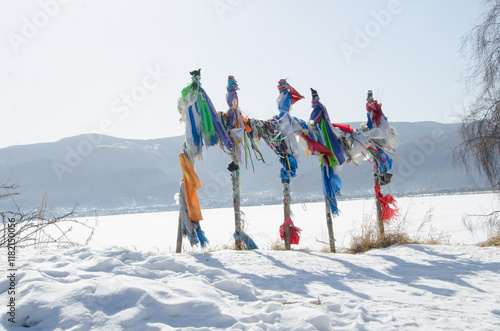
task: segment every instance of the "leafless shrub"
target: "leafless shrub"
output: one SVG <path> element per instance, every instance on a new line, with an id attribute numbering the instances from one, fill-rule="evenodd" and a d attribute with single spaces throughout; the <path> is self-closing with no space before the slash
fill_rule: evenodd
<path id="1" fill-rule="evenodd" d="M 22 210 L 17 206 L 15 211 L 0 211 L 0 217 L 2 222 L 1 226 L 0 247 L 5 247 L 10 243 L 9 238 L 15 238 L 15 243 L 16 247 L 25 247 L 44 248 L 50 246 L 75 246 L 88 245 L 93 236 L 97 222 L 97 217 L 92 226 L 88 220 L 80 220 L 72 218 L 75 212 L 76 207 L 71 211 L 59 216 L 53 215 L 51 211 L 47 210 L 47 196 L 42 201 L 40 208 L 38 210 L 26 212 Z M 83 227 L 88 233 L 83 243 L 72 238 L 70 234 L 77 227 Z M 1 195 L 5 198 L 11 197 L 16 194 L 8 192 Z M 0 188 L 6 190 L 13 189 L 16 187 L 3 185 Z M 14 232 L 12 232 L 12 228 L 8 229 L 14 225 Z"/>
<path id="2" fill-rule="evenodd" d="M 464 226 L 472 233 L 474 233 L 478 227 L 483 227 L 485 230 L 488 238 L 484 241 L 477 244 L 481 247 L 494 246 L 500 246 L 500 211 L 494 211 L 490 213 L 482 215 L 468 215 L 464 216 L 463 221 Z"/>

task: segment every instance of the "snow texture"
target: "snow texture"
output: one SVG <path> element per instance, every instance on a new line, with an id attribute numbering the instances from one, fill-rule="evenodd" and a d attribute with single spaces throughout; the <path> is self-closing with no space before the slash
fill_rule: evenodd
<path id="1" fill-rule="evenodd" d="M 122 220 L 120 228 L 110 219 L 102 219 L 95 236 L 106 235 L 111 246 L 124 236 L 128 244 L 104 247 L 98 240 L 91 247 L 49 248 L 40 250 L 18 249 L 17 264 L 16 325 L 11 325 L 4 311 L 0 327 L 9 330 L 26 327 L 36 330 L 266 330 L 460 330 L 500 330 L 500 249 L 460 244 L 431 246 L 425 245 L 394 246 L 355 255 L 324 253 L 304 250 L 284 251 L 257 250 L 253 251 L 200 251 L 190 254 L 177 254 L 164 251 L 175 237 L 176 223 L 166 218 L 167 228 L 156 227 L 155 215 L 113 216 L 115 221 Z M 451 241 L 463 241 L 462 224 L 455 216 L 466 197 L 472 211 L 477 201 L 492 203 L 494 195 L 483 194 L 478 196 L 432 197 L 435 215 L 449 214 L 435 219 L 435 223 L 454 224 L 450 231 Z M 255 238 L 278 237 L 278 228 L 269 219 L 272 210 L 279 215 L 281 206 L 260 207 L 260 217 L 269 224 L 255 222 L 249 233 L 262 233 Z M 205 220 L 206 231 L 213 234 L 231 230 L 208 226 L 216 222 L 214 215 L 224 216 L 227 210 L 210 210 Z M 159 250 L 137 249 L 132 246 L 142 247 L 138 229 L 160 232 L 160 236 L 149 236 L 150 244 Z M 312 204 L 307 207 L 316 228 L 324 227 L 324 219 L 315 216 L 320 209 Z M 8 277 L 0 280 L 0 302 L 7 303 Z M 430 197 L 423 197 L 413 201 L 420 208 L 408 218 L 419 216 Z M 344 209 L 344 224 L 352 215 L 359 204 Z M 296 224 L 305 223 L 301 213 L 296 214 Z M 306 246 L 313 243 L 312 238 L 303 238 Z M 1 261 L 7 261 L 6 251 L 2 250 Z M 106 227 L 105 222 L 110 222 L 114 227 Z"/>

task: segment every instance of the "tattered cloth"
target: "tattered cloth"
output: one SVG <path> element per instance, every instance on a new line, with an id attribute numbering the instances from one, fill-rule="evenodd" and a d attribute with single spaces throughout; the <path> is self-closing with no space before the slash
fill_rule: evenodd
<path id="1" fill-rule="evenodd" d="M 329 162 L 321 165 L 330 166 L 342 165 L 345 161 L 344 151 L 339 143 L 335 134 L 333 130 L 332 124 L 325 106 L 320 102 L 316 99 L 313 99 L 312 106 L 313 110 L 310 116 L 310 120 L 316 125 L 318 130 L 321 132 L 325 146 L 334 154 L 324 157 Z"/>
<path id="2" fill-rule="evenodd" d="M 348 124 L 342 124 L 332 123 L 331 122 L 332 126 L 339 128 L 342 132 L 352 134 L 354 131 L 354 129 L 350 128 L 350 125 Z"/>
<path id="3" fill-rule="evenodd" d="M 203 247 L 207 247 L 208 241 L 200 225 L 201 222 L 197 221 L 193 221 L 189 219 L 188 212 L 186 195 L 184 183 L 184 180 L 183 180 L 180 187 L 179 206 L 180 204 L 179 216 L 181 224 L 182 234 L 188 238 L 191 245 L 192 246 L 199 244 Z"/>
<path id="4" fill-rule="evenodd" d="M 382 118 L 383 114 L 381 107 L 381 103 L 380 105 L 377 101 L 374 101 L 374 102 L 366 104 L 366 109 L 368 113 L 368 126 L 371 130 L 372 126 L 376 127 L 380 127 L 380 119 Z"/>
<path id="5" fill-rule="evenodd" d="M 391 195 L 389 194 L 385 196 L 381 193 L 380 185 L 376 184 L 374 188 L 376 196 L 382 207 L 382 220 L 388 223 L 393 217 L 397 215 L 398 211 L 395 198 Z"/>
<path id="6" fill-rule="evenodd" d="M 302 230 L 298 227 L 294 226 L 293 222 L 290 217 L 284 221 L 284 222 L 280 227 L 280 236 L 281 240 L 285 240 L 285 226 L 290 226 L 290 234 L 291 244 L 299 244 L 300 237 L 300 233 Z"/>
<path id="7" fill-rule="evenodd" d="M 321 170 L 323 187 L 323 192 L 326 200 L 329 202 L 330 206 L 331 213 L 335 216 L 339 214 L 339 210 L 338 206 L 337 197 L 340 196 L 340 192 L 342 185 L 340 177 L 335 173 L 333 167 L 321 166 Z"/>
<path id="8" fill-rule="evenodd" d="M 202 186 L 200 181 L 194 169 L 194 165 L 185 154 L 186 153 L 181 153 L 179 157 L 180 165 L 183 172 L 184 180 L 184 185 L 186 196 L 186 201 L 188 212 L 189 219 L 193 221 L 199 221 L 203 219 L 196 190 L 200 189 Z"/>

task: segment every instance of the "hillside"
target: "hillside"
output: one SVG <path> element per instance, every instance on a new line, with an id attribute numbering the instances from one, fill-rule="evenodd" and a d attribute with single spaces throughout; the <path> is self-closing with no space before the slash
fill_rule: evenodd
<path id="1" fill-rule="evenodd" d="M 15 201 L 25 208 L 37 208 L 44 196 L 48 195 L 48 207 L 55 209 L 68 209 L 77 204 L 80 215 L 97 210 L 99 214 L 119 213 L 134 211 L 159 211 L 176 209 L 174 195 L 178 190 L 181 174 L 177 158 L 184 140 L 183 136 L 149 140 L 130 140 L 94 134 L 88 134 L 63 139 L 58 142 L 8 147 L 0 150 L 0 181 L 18 184 L 20 194 Z M 468 177 L 460 170 L 453 168 L 451 160 L 451 149 L 458 144 L 457 125 L 432 122 L 402 123 L 390 123 L 399 132 L 397 153 L 400 163 L 395 162 L 391 191 L 397 195 L 478 190 L 484 187 L 484 182 L 476 172 Z M 253 163 L 241 167 L 243 205 L 255 205 L 281 202 L 281 183 L 278 175 L 280 166 L 278 159 L 265 144 L 261 142 L 260 147 L 266 163 L 258 162 L 253 156 Z M 204 159 L 196 164 L 203 187 L 198 193 L 203 208 L 231 206 L 230 177 L 226 168 L 231 159 L 216 146 L 205 151 Z M 296 201 L 315 201 L 323 198 L 316 157 L 308 157 L 304 153 L 300 160 L 297 179 L 292 181 L 292 198 Z M 372 195 L 373 186 L 371 164 L 366 162 L 359 166 L 345 164 L 340 173 L 343 183 L 342 194 L 344 199 Z M 12 201 L 6 200 L 0 202 L 1 208 L 12 208 Z M 360 123 L 351 123 L 352 127 L 358 127 Z"/>

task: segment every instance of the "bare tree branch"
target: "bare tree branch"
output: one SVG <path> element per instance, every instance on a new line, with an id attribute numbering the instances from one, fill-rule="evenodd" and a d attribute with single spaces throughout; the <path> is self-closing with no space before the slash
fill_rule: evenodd
<path id="1" fill-rule="evenodd" d="M 88 235 L 83 245 L 87 245 L 93 236 L 97 222 L 97 214 L 93 225 L 89 220 L 79 220 L 72 218 L 76 209 L 76 205 L 71 211 L 56 217 L 51 214 L 48 218 L 47 201 L 45 196 L 38 210 L 26 212 L 21 210 L 19 206 L 14 202 L 17 210 L 11 211 L 0 211 L 0 216 L 2 223 L 2 228 L 0 236 L 0 247 L 6 247 L 9 243 L 9 232 L 8 225 L 13 223 L 9 220 L 14 220 L 15 228 L 15 232 L 10 234 L 15 240 L 16 247 L 23 247 L 32 246 L 36 248 L 43 248 L 50 245 L 65 246 L 76 246 L 82 244 L 71 238 L 70 234 L 77 227 L 86 231 Z M 15 189 L 17 186 L 0 185 L 0 190 L 8 190 Z M 0 197 L 11 197 L 18 193 L 12 192 L 0 194 Z"/>
<path id="2" fill-rule="evenodd" d="M 469 59 L 468 71 L 465 77 L 466 84 L 469 90 L 477 95 L 468 112 L 463 116 L 460 131 L 463 142 L 453 150 L 454 165 L 463 166 L 469 173 L 472 169 L 476 169 L 485 176 L 493 189 L 500 190 L 500 64 L 500 0 L 485 0 L 487 9 L 482 18 L 482 23 L 473 28 L 463 39 L 461 50 Z"/>

